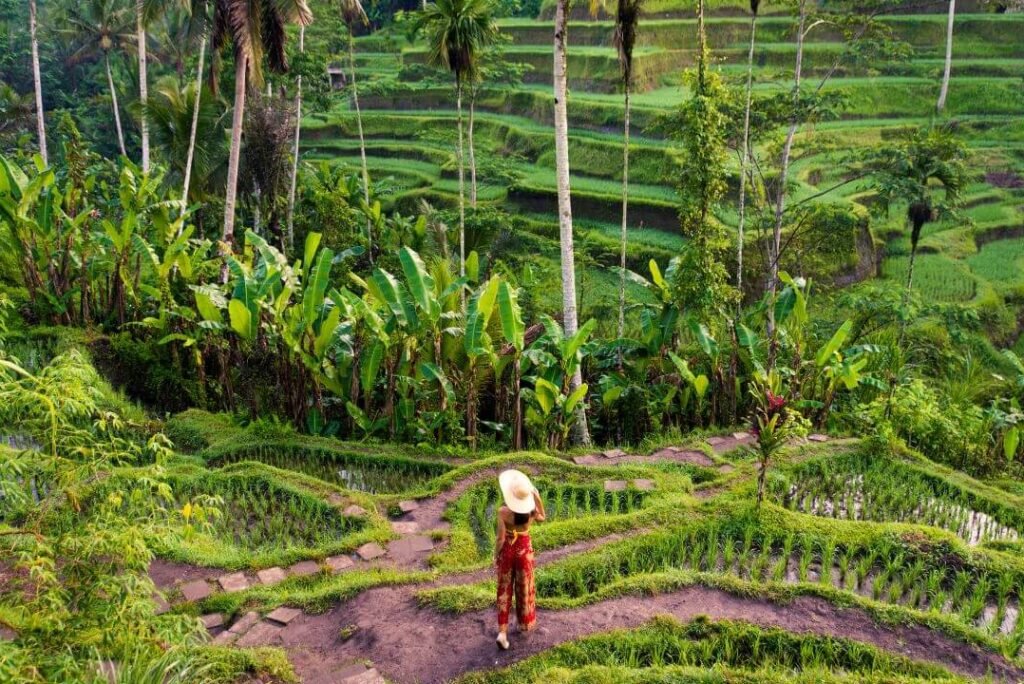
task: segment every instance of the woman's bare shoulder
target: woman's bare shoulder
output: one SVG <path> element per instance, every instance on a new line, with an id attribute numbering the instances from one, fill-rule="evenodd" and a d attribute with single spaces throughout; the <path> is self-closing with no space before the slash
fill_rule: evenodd
<path id="1" fill-rule="evenodd" d="M 513 514 L 510 509 L 506 506 L 502 504 L 497 511 L 497 515 L 504 520 L 508 521 L 513 518 Z"/>

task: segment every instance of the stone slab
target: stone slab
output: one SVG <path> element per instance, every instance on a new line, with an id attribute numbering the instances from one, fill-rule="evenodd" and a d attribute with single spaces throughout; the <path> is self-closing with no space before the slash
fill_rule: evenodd
<path id="1" fill-rule="evenodd" d="M 229 627 L 228 631 L 234 634 L 239 635 L 246 633 L 261 619 L 257 612 L 251 611 L 246 613 L 233 624 Z"/>
<path id="2" fill-rule="evenodd" d="M 612 449 L 601 452 L 601 455 L 606 458 L 618 458 L 622 457 L 626 455 L 626 453 L 620 449 Z"/>
<path id="3" fill-rule="evenodd" d="M 160 615 L 164 614 L 170 610 L 170 605 L 161 593 L 154 593 L 152 598 L 156 606 L 155 615 Z"/>
<path id="4" fill-rule="evenodd" d="M 624 480 L 605 480 L 604 483 L 604 491 L 609 492 L 621 491 L 625 490 L 627 486 L 627 482 Z"/>
<path id="5" fill-rule="evenodd" d="M 654 481 L 649 479 L 637 479 L 632 482 L 636 488 L 643 491 L 647 491 L 654 490 L 656 485 Z"/>
<path id="6" fill-rule="evenodd" d="M 297 562 L 288 568 L 288 574 L 291 576 L 296 576 L 301 577 L 315 574 L 320 571 L 320 565 L 315 561 L 308 560 Z"/>
<path id="7" fill-rule="evenodd" d="M 240 636 L 234 645 L 241 648 L 257 646 L 274 646 L 282 643 L 282 637 L 285 627 L 264 621 L 259 623 L 254 626 L 246 633 Z"/>
<path id="8" fill-rule="evenodd" d="M 391 522 L 391 529 L 397 534 L 405 535 L 408 534 L 415 534 L 419 532 L 419 525 L 415 522 Z"/>
<path id="9" fill-rule="evenodd" d="M 406 514 L 416 510 L 420 507 L 417 501 L 411 500 L 403 500 L 398 503 L 398 507 L 400 511 L 404 514 Z"/>
<path id="10" fill-rule="evenodd" d="M 225 620 L 223 613 L 213 613 L 211 614 L 204 615 L 200 618 L 205 628 L 209 630 L 224 626 Z"/>
<path id="11" fill-rule="evenodd" d="M 208 597 L 212 594 L 212 587 L 204 580 L 195 580 L 181 585 L 180 589 L 183 597 L 186 601 L 191 602 L 199 601 Z"/>
<path id="12" fill-rule="evenodd" d="M 258 581 L 264 585 L 270 586 L 278 584 L 287 577 L 285 570 L 277 566 L 261 570 L 256 573 Z"/>
<path id="13" fill-rule="evenodd" d="M 342 684 L 386 684 L 386 681 L 375 668 L 371 668 L 359 674 L 354 675 L 342 680 Z"/>
<path id="14" fill-rule="evenodd" d="M 751 436 L 749 432 L 742 431 L 732 433 L 732 438 L 738 441 L 743 441 L 749 439 Z"/>
<path id="15" fill-rule="evenodd" d="M 350 677 L 361 675 L 371 668 L 362 663 L 356 663 L 346 666 L 332 673 L 331 682 L 335 682 L 345 684 Z"/>
<path id="16" fill-rule="evenodd" d="M 727 464 L 723 464 L 718 467 L 718 470 L 720 473 L 727 474 L 732 472 L 736 469 L 731 465 Z"/>
<path id="17" fill-rule="evenodd" d="M 296 608 L 282 606 L 277 608 L 266 616 L 268 620 L 284 625 L 286 625 L 303 613 L 301 610 Z"/>
<path id="18" fill-rule="evenodd" d="M 217 579 L 218 583 L 223 590 L 228 593 L 232 593 L 245 590 L 249 588 L 249 582 L 243 572 L 237 572 L 222 576 Z"/>
<path id="19" fill-rule="evenodd" d="M 238 638 L 239 634 L 229 631 L 223 631 L 214 638 L 212 642 L 215 645 L 225 646 L 233 644 Z"/>
<path id="20" fill-rule="evenodd" d="M 815 442 L 826 442 L 830 439 L 827 435 L 821 434 L 812 434 L 808 436 L 808 440 Z"/>
<path id="21" fill-rule="evenodd" d="M 337 492 L 333 492 L 328 496 L 327 500 L 331 505 L 338 506 L 342 505 L 346 501 L 346 497 Z"/>
<path id="22" fill-rule="evenodd" d="M 417 553 L 433 550 L 433 542 L 430 537 L 423 535 L 412 535 L 401 539 L 393 541 L 389 544 L 389 551 L 393 551 L 397 549 Z"/>
<path id="23" fill-rule="evenodd" d="M 367 512 L 365 509 L 358 505 L 353 504 L 346 507 L 343 511 L 344 516 L 357 517 L 365 516 Z"/>
<path id="24" fill-rule="evenodd" d="M 707 444 L 711 446 L 717 446 L 724 443 L 727 440 L 723 437 L 719 436 L 713 436 L 706 439 Z"/>
<path id="25" fill-rule="evenodd" d="M 386 552 L 378 543 L 370 542 L 359 547 L 356 551 L 357 554 L 362 560 L 367 561 L 375 559 L 386 554 Z"/>
<path id="26" fill-rule="evenodd" d="M 335 574 L 341 572 L 354 566 L 354 562 L 348 555 L 337 555 L 339 556 L 328 557 L 325 562 L 330 571 Z"/>

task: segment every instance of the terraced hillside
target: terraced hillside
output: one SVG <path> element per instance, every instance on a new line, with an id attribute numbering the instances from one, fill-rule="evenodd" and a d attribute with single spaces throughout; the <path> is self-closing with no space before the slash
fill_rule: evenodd
<path id="1" fill-rule="evenodd" d="M 283 647 L 303 682 L 447 682 L 648 681 L 963 681 L 989 677 L 996 681 L 1020 681 L 1024 663 L 1024 566 L 1016 550 L 1021 529 L 1020 498 L 909 453 L 888 452 L 877 443 L 814 436 L 786 450 L 764 509 L 755 512 L 751 500 L 756 472 L 747 450 L 753 438 L 745 433 L 706 437 L 691 435 L 677 446 L 631 455 L 614 450 L 565 459 L 528 452 L 469 460 L 435 459 L 440 472 L 426 480 L 411 473 L 386 492 L 373 493 L 331 475 L 348 453 L 344 470 L 403 472 L 409 458 L 397 447 L 350 444 L 292 435 L 284 456 L 273 467 L 252 461 L 226 464 L 226 457 L 267 460 L 253 445 L 266 439 L 256 428 L 240 428 L 225 417 L 192 412 L 172 419 L 171 434 L 211 437 L 194 456 L 175 459 L 190 466 L 205 490 L 230 502 L 219 522 L 161 551 L 150 570 L 166 612 L 201 615 L 215 645 Z M 540 631 L 515 636 L 512 651 L 495 651 L 491 642 L 493 523 L 497 473 L 508 466 L 529 472 L 545 500 L 549 520 L 533 529 Z M 231 533 L 248 525 L 255 543 L 269 527 L 273 546 L 240 555 Z M 312 524 L 319 532 L 314 540 L 304 532 Z M 278 491 L 264 500 L 258 491 Z"/>
<path id="2" fill-rule="evenodd" d="M 970 168 L 986 170 L 970 182 L 964 218 L 927 225 L 919 268 L 919 287 L 930 300 L 980 303 L 996 319 L 995 304 L 1018 298 L 1014 282 L 1024 227 L 1024 86 L 1023 14 L 985 13 L 978 4 L 960 5 L 956 21 L 952 83 L 946 113 L 971 151 Z M 903 59 L 879 59 L 848 53 L 837 30 L 821 25 L 808 34 L 804 62 L 804 81 L 816 86 L 826 73 L 832 73 L 823 90 L 841 96 L 837 119 L 801 129 L 796 141 L 794 201 L 810 198 L 871 206 L 863 183 L 849 178 L 854 150 L 931 119 L 942 71 L 946 18 L 944 5 L 883 17 L 879 20 L 905 46 Z M 545 267 L 555 255 L 555 194 L 551 86 L 551 22 L 544 19 L 507 19 L 498 23 L 508 42 L 502 58 L 526 65 L 521 85 L 484 84 L 476 100 L 474 129 L 482 206 L 497 205 L 515 212 L 523 252 Z M 454 155 L 454 102 L 448 78 L 425 67 L 425 48 L 396 30 L 358 38 L 358 73 L 370 175 L 398 188 L 396 205 L 410 213 L 422 198 L 438 206 L 452 206 L 457 195 Z M 569 77 L 573 206 L 585 268 L 581 304 L 587 312 L 600 312 L 614 300 L 614 276 L 597 267 L 616 264 L 621 195 L 622 97 L 611 20 L 593 20 L 579 8 L 570 29 Z M 654 2 L 641 22 L 635 61 L 636 80 L 632 111 L 629 267 L 645 274 L 648 259 L 668 260 L 681 246 L 674 197 L 680 157 L 658 123 L 687 96 L 681 72 L 693 62 L 696 31 L 690 8 Z M 790 266 L 841 284 L 876 273 L 887 278 L 903 278 L 908 247 L 900 210 L 887 217 L 872 216 L 868 231 L 832 248 L 839 255 L 823 273 L 801 254 Z M 765 97 L 792 89 L 794 20 L 782 8 L 768 5 L 759 21 L 754 60 L 755 97 Z M 738 87 L 745 73 L 749 23 L 739 2 L 712 3 L 707 29 L 717 68 Z M 307 122 L 304 155 L 356 167 L 359 147 L 349 101 Z M 753 276 L 759 259 L 754 235 L 747 247 Z M 1000 337 L 1009 336 L 1015 326 L 1003 319 L 993 324 Z M 734 202 L 718 216 L 726 225 L 735 226 Z M 757 152 L 768 160 L 777 141 L 772 137 Z M 874 247 L 887 255 L 879 269 L 870 256 Z"/>

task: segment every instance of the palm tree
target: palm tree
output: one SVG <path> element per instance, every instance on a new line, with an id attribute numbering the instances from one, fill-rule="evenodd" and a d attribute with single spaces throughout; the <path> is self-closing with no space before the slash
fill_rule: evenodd
<path id="1" fill-rule="evenodd" d="M 460 276 L 465 276 L 465 182 L 463 144 L 462 96 L 465 85 L 475 77 L 479 66 L 479 57 L 482 49 L 494 41 L 497 31 L 491 15 L 492 8 L 489 0 L 440 0 L 421 11 L 414 30 L 427 32 L 428 59 L 431 64 L 449 69 L 455 78 L 457 114 L 457 139 L 456 152 L 459 182 L 460 240 Z"/>
<path id="2" fill-rule="evenodd" d="M 617 51 L 624 94 L 624 128 L 621 231 L 620 240 L 620 276 L 618 326 L 618 337 L 623 338 L 625 330 L 626 249 L 627 237 L 628 195 L 629 146 L 630 134 L 630 95 L 632 83 L 633 53 L 642 0 L 618 0 L 614 40 Z M 619 365 L 622 366 L 622 351 L 619 350 Z"/>
<path id="3" fill-rule="evenodd" d="M 43 105 L 37 34 L 37 11 L 36 0 L 29 0 L 29 14 L 31 45 L 31 53 L 35 99 L 37 129 L 40 154 L 44 164 L 48 164 L 48 156 L 45 125 L 45 111 Z"/>
<path id="4" fill-rule="evenodd" d="M 941 113 L 945 106 L 949 86 L 951 71 L 953 36 L 955 13 L 955 0 L 949 0 L 948 10 L 947 29 L 945 61 L 943 79 L 937 104 L 937 112 Z"/>
<path id="5" fill-rule="evenodd" d="M 265 55 L 271 71 L 282 72 L 288 71 L 285 51 L 286 37 L 285 26 L 290 23 L 309 24 L 313 18 L 305 0 L 216 0 L 211 44 L 214 51 L 220 50 L 228 41 L 232 42 L 235 61 L 235 91 L 225 197 L 225 209 L 222 240 L 227 246 L 233 242 L 242 130 L 247 87 L 250 80 L 254 86 L 262 85 L 262 62 Z"/>
<path id="6" fill-rule="evenodd" d="M 214 177 L 223 172 L 225 153 L 224 139 L 226 110 L 212 97 L 201 97 L 196 84 L 190 82 L 182 89 L 175 77 L 168 75 L 156 81 L 146 111 L 151 127 L 151 135 L 155 147 L 163 151 L 170 170 L 169 179 L 189 178 L 190 182 L 182 182 L 187 191 L 181 200 L 185 203 L 202 201 L 211 194 Z"/>
<path id="7" fill-rule="evenodd" d="M 779 263 L 782 246 L 781 234 L 785 210 L 785 202 L 789 168 L 794 140 L 800 121 L 800 101 L 804 43 L 807 33 L 807 22 L 810 11 L 811 0 L 797 0 L 798 23 L 796 33 L 796 54 L 794 74 L 793 100 L 788 129 L 781 155 L 775 202 L 774 220 L 767 252 L 769 264 L 768 291 L 773 300 L 778 288 Z M 773 340 L 775 328 L 774 307 L 768 307 L 768 328 Z M 774 341 L 769 356 L 770 365 L 774 365 Z"/>
<path id="8" fill-rule="evenodd" d="M 141 134 L 141 164 L 143 173 L 148 173 L 150 164 L 149 153 L 149 130 L 145 112 L 148 100 L 148 82 L 147 37 L 146 28 L 148 16 L 146 16 L 147 4 L 151 6 L 158 4 L 150 0 L 136 0 L 135 5 L 139 87 L 139 97 L 142 113 L 140 122 Z"/>
<path id="9" fill-rule="evenodd" d="M 907 293 L 912 289 L 915 259 L 922 230 L 924 225 L 941 217 L 953 215 L 960 204 L 962 190 L 966 180 L 964 164 L 965 152 L 963 145 L 945 128 L 932 128 L 917 131 L 898 143 L 878 149 L 869 161 L 869 168 L 872 173 L 873 187 L 879 199 L 879 207 L 887 212 L 893 204 L 907 205 L 907 217 L 911 226 L 911 245 L 906 284 Z M 941 196 L 935 196 L 936 189 L 941 189 Z"/>
<path id="10" fill-rule="evenodd" d="M 286 223 L 286 236 L 283 241 L 282 252 L 285 252 L 285 246 L 290 253 L 294 247 L 294 209 L 296 192 L 299 160 L 302 112 L 302 77 L 301 72 L 296 79 L 295 129 L 292 159 L 292 164 Z M 305 35 L 305 26 L 300 28 L 299 39 L 299 47 L 300 53 L 304 53 Z"/>
<path id="11" fill-rule="evenodd" d="M 199 122 L 202 103 L 204 65 L 209 29 L 208 0 L 192 0 L 189 4 L 189 36 L 199 35 L 199 54 L 194 91 L 195 92 L 190 133 L 183 176 L 182 199 L 182 213 L 186 210 L 192 176 Z"/>
<path id="12" fill-rule="evenodd" d="M 131 19 L 124 6 L 117 0 L 86 0 L 70 4 L 67 21 L 70 26 L 63 33 L 71 38 L 74 50 L 67 60 L 68 66 L 99 58 L 103 59 L 112 102 L 116 130 L 121 154 L 127 156 L 125 141 L 120 115 L 120 109 L 112 73 L 110 58 L 114 50 L 127 47 L 132 36 L 130 31 Z"/>
<path id="13" fill-rule="evenodd" d="M 343 20 L 348 30 L 348 50 L 350 69 L 350 79 L 353 102 L 356 115 L 357 128 L 359 140 L 364 199 L 368 206 L 370 202 L 369 185 L 369 177 L 367 164 L 365 142 L 363 130 L 356 78 L 354 33 L 356 25 L 360 24 L 364 26 L 368 24 L 368 19 L 359 0 L 341 0 L 340 7 Z M 372 225 L 368 218 L 366 223 L 367 237 L 367 253 L 372 264 L 373 258 L 373 246 Z"/>
<path id="14" fill-rule="evenodd" d="M 743 264 L 747 175 L 751 159 L 750 148 L 750 119 L 752 96 L 752 84 L 753 64 L 756 35 L 756 24 L 760 0 L 750 0 L 751 16 L 751 22 L 747 69 L 747 78 L 745 96 L 744 119 L 740 168 L 740 181 L 738 207 L 738 230 L 736 287 L 740 297 L 739 302 L 742 306 Z"/>
<path id="15" fill-rule="evenodd" d="M 567 25 L 569 0 L 557 0 L 554 24 L 553 69 L 555 147 L 556 177 L 560 232 L 561 265 L 563 304 L 563 329 L 567 337 L 573 337 L 578 329 L 570 184 L 568 145 L 568 128 L 566 98 L 567 94 Z M 576 441 L 582 444 L 589 444 L 590 440 L 585 413 L 581 401 L 576 428 Z M 583 382 L 578 364 L 570 382 L 570 390 L 575 391 Z"/>

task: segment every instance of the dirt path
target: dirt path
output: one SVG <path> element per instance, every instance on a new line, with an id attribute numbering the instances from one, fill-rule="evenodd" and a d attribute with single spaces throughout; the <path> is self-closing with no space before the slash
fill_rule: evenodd
<path id="1" fill-rule="evenodd" d="M 1024 681 L 1024 672 L 998 656 L 958 642 L 921 626 L 891 627 L 877 624 L 868 614 L 856 609 L 839 609 L 821 599 L 804 597 L 784 606 L 761 600 L 737 597 L 716 589 L 696 586 L 654 597 L 624 597 L 569 611 L 540 611 L 538 631 L 526 636 L 513 634 L 513 648 L 507 652 L 498 651 L 493 641 L 494 610 L 451 616 L 418 606 L 413 587 L 373 589 L 319 616 L 302 615 L 276 636 L 274 643 L 285 647 L 303 683 L 324 684 L 336 681 L 335 673 L 357 660 L 371 659 L 379 671 L 396 684 L 427 684 L 445 682 L 467 672 L 508 665 L 564 642 L 613 629 L 636 627 L 658 615 L 670 615 L 685 621 L 704 614 L 714 619 L 742 620 L 765 627 L 778 627 L 794 632 L 853 639 L 918 660 L 938 663 L 957 673 L 978 679 L 990 673 L 1000 681 Z M 343 629 L 353 634 L 346 641 L 340 637 Z"/>

